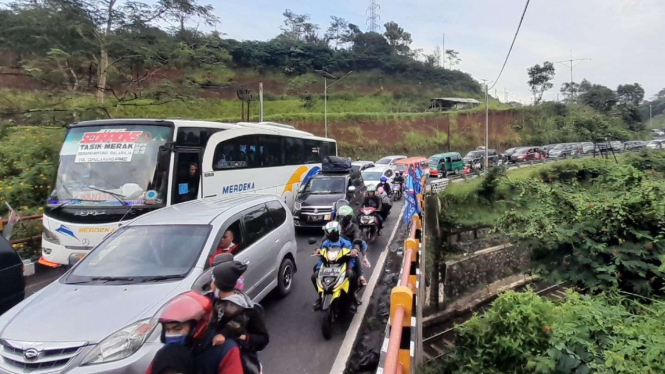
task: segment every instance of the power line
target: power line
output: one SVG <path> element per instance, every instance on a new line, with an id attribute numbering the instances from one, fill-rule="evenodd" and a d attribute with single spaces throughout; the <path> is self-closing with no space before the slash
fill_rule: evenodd
<path id="1" fill-rule="evenodd" d="M 368 31 L 371 32 L 378 32 L 379 28 L 380 15 L 378 14 L 378 10 L 380 10 L 380 6 L 375 0 L 371 0 L 366 12 L 368 17 L 367 19 Z"/>
<path id="2" fill-rule="evenodd" d="M 506 65 L 509 58 L 515 42 L 521 27 L 524 18 L 530 2 L 530 0 L 527 0 L 519 23 L 515 34 L 513 39 L 509 50 L 505 60 L 498 76 L 495 80 L 493 85 L 490 89 L 494 87 L 498 82 Z"/>

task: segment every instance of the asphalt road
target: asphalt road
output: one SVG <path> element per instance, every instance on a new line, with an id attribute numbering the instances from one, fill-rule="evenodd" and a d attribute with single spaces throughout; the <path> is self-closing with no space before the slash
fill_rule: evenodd
<path id="1" fill-rule="evenodd" d="M 298 271 L 295 275 L 295 283 L 291 295 L 281 300 L 271 294 L 261 303 L 265 310 L 265 317 L 270 336 L 270 345 L 259 355 L 265 374 L 311 373 L 324 374 L 329 373 L 345 336 L 350 320 L 343 324 L 336 324 L 332 338 L 328 342 L 323 338 L 320 327 L 320 313 L 312 311 L 312 305 L 317 298 L 311 282 L 312 269 L 318 259 L 310 256 L 314 248 L 306 243 L 309 237 L 322 238 L 322 231 L 311 231 L 297 234 L 298 248 L 297 263 Z M 382 235 L 368 247 L 367 255 L 372 266 L 371 268 L 363 268 L 363 275 L 369 281 L 380 254 L 386 247 L 402 207 L 402 199 L 394 204 L 390 215 L 385 223 Z"/>

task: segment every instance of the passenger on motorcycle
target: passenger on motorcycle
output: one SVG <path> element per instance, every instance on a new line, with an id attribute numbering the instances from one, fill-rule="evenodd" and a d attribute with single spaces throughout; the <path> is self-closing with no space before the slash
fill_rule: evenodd
<path id="1" fill-rule="evenodd" d="M 340 226 L 338 222 L 334 221 L 327 223 L 324 229 L 326 236 L 326 240 L 322 243 L 322 247 L 327 248 L 352 248 L 347 265 L 347 277 L 350 283 L 349 293 L 355 300 L 355 291 L 357 290 L 358 278 L 356 273 L 354 270 L 356 263 L 356 258 L 360 252 L 360 246 L 351 244 L 352 242 L 341 237 Z M 320 259 L 318 263 L 315 266 L 314 273 L 311 278 L 315 290 L 317 290 L 316 282 L 318 277 L 319 268 L 323 265 L 323 259 Z M 314 310 L 318 310 L 322 307 L 321 302 L 321 298 L 317 296 L 317 299 L 314 305 Z M 351 303 L 350 307 L 353 313 L 356 311 L 357 307 L 356 303 Z M 314 255 L 319 255 L 319 250 L 318 248 L 314 253 Z"/>
<path id="2" fill-rule="evenodd" d="M 184 374 L 190 372 L 218 374 L 242 374 L 243 370 L 239 348 L 235 341 L 230 339 L 219 345 L 213 347 L 212 342 L 214 333 L 209 327 L 212 309 L 212 303 L 208 297 L 199 294 L 194 291 L 189 291 L 175 297 L 160 311 L 158 320 L 162 327 L 160 339 L 165 344 L 157 353 L 146 373 L 151 374 L 176 372 Z"/>
<path id="3" fill-rule="evenodd" d="M 337 212 L 337 216 L 339 219 L 341 233 L 341 237 L 353 243 L 357 241 L 362 241 L 362 245 L 359 260 L 362 260 L 356 262 L 355 270 L 358 276 L 360 284 L 364 286 L 368 284 L 362 273 L 362 267 L 361 262 L 365 255 L 367 248 L 366 242 L 362 240 L 362 233 L 358 225 L 353 220 L 354 213 L 352 208 L 347 205 L 339 208 Z"/>
<path id="4" fill-rule="evenodd" d="M 392 196 L 392 191 L 390 183 L 388 183 L 387 178 L 388 177 L 382 176 L 380 179 L 380 183 L 376 185 L 377 191 L 379 188 L 383 188 L 383 189 L 389 198 L 390 197 Z"/>
<path id="5" fill-rule="evenodd" d="M 402 172 L 398 171 L 397 171 L 394 178 L 393 177 L 393 182 L 402 186 L 405 181 L 404 176 L 403 178 Z"/>
<path id="6" fill-rule="evenodd" d="M 362 207 L 372 207 L 376 209 L 376 213 L 375 214 L 379 222 L 379 228 L 378 235 L 381 235 L 381 231 L 383 227 L 383 218 L 380 213 L 383 209 L 382 198 L 376 194 L 376 187 L 372 186 L 368 186 L 367 189 L 366 194 L 364 198 L 362 203 Z"/>

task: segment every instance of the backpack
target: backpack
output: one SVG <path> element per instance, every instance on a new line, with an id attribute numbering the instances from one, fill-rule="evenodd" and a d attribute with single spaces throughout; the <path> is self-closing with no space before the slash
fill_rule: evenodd
<path id="1" fill-rule="evenodd" d="M 262 374 L 262 367 L 259 360 L 257 352 L 250 351 L 244 348 L 242 344 L 239 344 L 240 356 L 244 374 Z M 263 314 L 263 307 L 259 304 L 254 304 L 253 308 L 251 309 L 252 313 L 256 313 Z M 250 313 L 250 310 L 245 310 L 244 314 Z M 249 315 L 248 320 L 253 316 Z"/>
<path id="2" fill-rule="evenodd" d="M 334 156 L 328 156 L 323 159 L 322 164 L 322 169 L 321 167 L 322 172 L 338 172 L 336 173 L 345 172 L 349 172 L 353 169 L 350 161 L 346 159 Z"/>

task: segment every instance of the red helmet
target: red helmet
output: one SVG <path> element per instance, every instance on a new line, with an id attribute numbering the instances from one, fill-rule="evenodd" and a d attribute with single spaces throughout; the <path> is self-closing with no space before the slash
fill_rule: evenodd
<path id="1" fill-rule="evenodd" d="M 209 298 L 194 291 L 188 291 L 175 297 L 164 306 L 161 311 L 158 318 L 159 323 L 178 322 L 178 323 L 191 322 L 192 326 L 190 333 L 191 340 L 198 340 L 204 336 L 212 311 L 212 303 Z M 164 340 L 164 330 L 162 330 L 162 343 Z"/>

